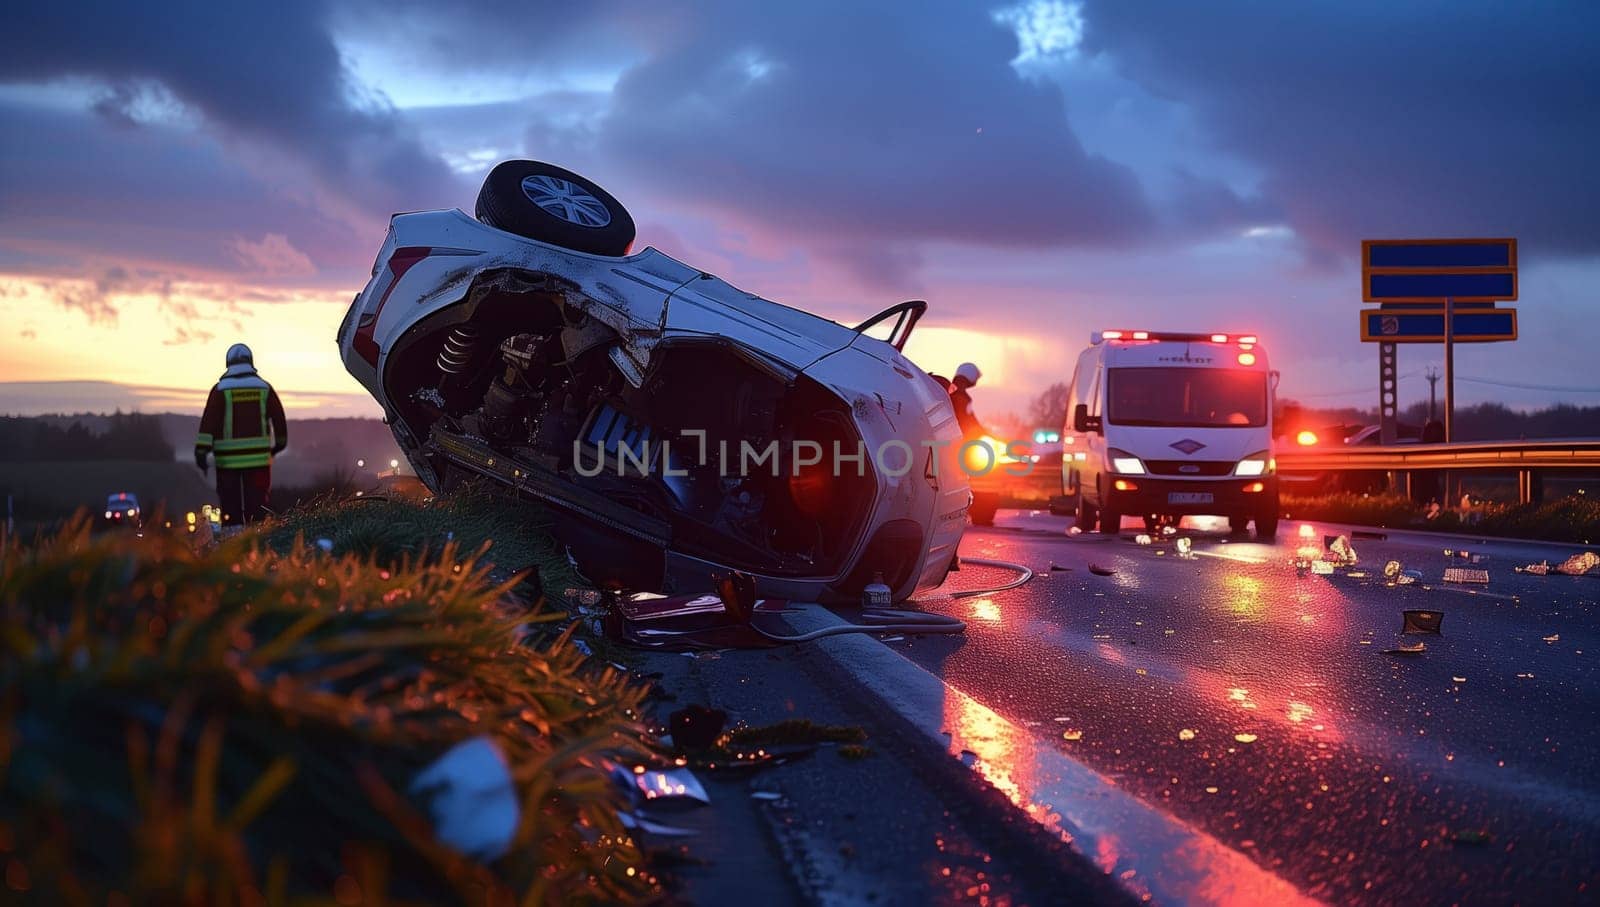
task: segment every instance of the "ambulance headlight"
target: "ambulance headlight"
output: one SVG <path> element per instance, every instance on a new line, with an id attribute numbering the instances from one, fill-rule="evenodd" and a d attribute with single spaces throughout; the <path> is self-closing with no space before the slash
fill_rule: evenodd
<path id="1" fill-rule="evenodd" d="M 1146 470 L 1142 460 L 1125 451 L 1111 447 L 1107 452 L 1113 472 L 1133 475 L 1144 474 Z"/>
<path id="2" fill-rule="evenodd" d="M 1269 451 L 1264 450 L 1250 455 L 1240 460 L 1235 468 L 1234 475 L 1244 477 L 1261 476 L 1271 471 L 1273 464 Z"/>

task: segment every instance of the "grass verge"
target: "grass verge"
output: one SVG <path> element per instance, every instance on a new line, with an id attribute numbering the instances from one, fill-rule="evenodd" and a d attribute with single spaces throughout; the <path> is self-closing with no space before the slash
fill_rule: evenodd
<path id="1" fill-rule="evenodd" d="M 1576 495 L 1541 504 L 1513 505 L 1488 504 L 1464 513 L 1453 510 L 1442 510 L 1430 518 L 1427 509 L 1402 496 L 1337 494 L 1313 497 L 1284 496 L 1281 507 L 1289 518 L 1315 519 L 1372 526 L 1587 544 L 1600 543 L 1600 502 Z"/>
<path id="2" fill-rule="evenodd" d="M 173 535 L 91 534 L 83 517 L 52 537 L 0 546 L 0 861 L 9 893 L 52 903 L 634 903 L 661 896 L 638 848 L 616 818 L 622 802 L 600 765 L 604 757 L 633 758 L 646 746 L 636 715 L 642 693 L 616 671 L 590 668 L 565 633 L 527 640 L 526 623 L 553 617 L 513 615 L 500 603 L 510 584 L 490 582 L 487 562 L 467 550 L 518 551 L 534 564 L 550 553 L 531 531 L 517 543 L 487 514 L 469 528 L 448 520 L 448 508 L 376 509 L 315 511 L 200 553 Z M 409 791 L 414 777 L 441 754 L 466 741 L 490 742 L 508 767 L 517 804 L 515 830 L 502 857 L 472 857 L 435 833 L 427 803 Z M 301 540 L 325 530 L 336 534 L 333 555 Z"/>
<path id="3" fill-rule="evenodd" d="M 290 550 L 300 538 L 313 545 L 325 539 L 335 555 L 354 554 L 388 565 L 407 559 L 433 562 L 448 544 L 461 551 L 476 552 L 505 574 L 531 570 L 541 581 L 543 588 L 559 590 L 583 585 L 560 546 L 549 536 L 549 520 L 540 510 L 524 502 L 508 502 L 479 491 L 469 491 L 420 503 L 376 497 L 336 499 L 329 497 L 295 509 L 261 529 L 264 545 L 280 553 Z"/>

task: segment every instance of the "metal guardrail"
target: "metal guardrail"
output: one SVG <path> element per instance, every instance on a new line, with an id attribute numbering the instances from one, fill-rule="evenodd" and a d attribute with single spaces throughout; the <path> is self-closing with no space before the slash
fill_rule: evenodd
<path id="1" fill-rule="evenodd" d="M 1600 439 L 1475 442 L 1443 444 L 1419 444 L 1319 449 L 1313 448 L 1282 451 L 1276 457 L 1278 472 L 1290 474 L 1364 470 L 1389 472 L 1392 483 L 1410 495 L 1412 472 L 1431 470 L 1456 472 L 1467 470 L 1494 470 L 1515 472 L 1518 480 L 1518 501 L 1525 504 L 1539 502 L 1543 497 L 1542 472 L 1548 469 L 1579 469 L 1600 470 Z"/>
<path id="2" fill-rule="evenodd" d="M 1345 448 L 1309 448 L 1279 451 L 1276 456 L 1278 472 L 1306 472 L 1355 469 L 1407 471 L 1421 469 L 1489 469 L 1514 470 L 1560 468 L 1600 469 L 1600 439 L 1508 441 L 1349 447 Z"/>

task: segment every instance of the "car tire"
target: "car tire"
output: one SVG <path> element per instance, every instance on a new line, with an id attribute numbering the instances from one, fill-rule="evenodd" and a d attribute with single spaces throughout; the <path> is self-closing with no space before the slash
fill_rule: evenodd
<path id="1" fill-rule="evenodd" d="M 611 195 L 589 179 L 553 164 L 527 160 L 510 160 L 496 165 L 484 179 L 475 207 L 476 219 L 490 226 L 528 238 L 584 253 L 614 257 L 627 255 L 637 235 L 632 215 Z"/>
<path id="2" fill-rule="evenodd" d="M 1115 536 L 1120 535 L 1122 514 L 1111 509 L 1102 509 L 1099 516 L 1100 530 L 1102 534 Z"/>
<path id="3" fill-rule="evenodd" d="M 1278 501 L 1274 498 L 1265 509 L 1257 513 L 1255 520 L 1255 536 L 1258 541 L 1270 542 L 1276 538 L 1279 520 Z"/>
<path id="4" fill-rule="evenodd" d="M 1074 526 L 1082 532 L 1095 532 L 1098 516 L 1096 508 L 1088 504 L 1081 490 L 1078 495 L 1074 521 Z"/>

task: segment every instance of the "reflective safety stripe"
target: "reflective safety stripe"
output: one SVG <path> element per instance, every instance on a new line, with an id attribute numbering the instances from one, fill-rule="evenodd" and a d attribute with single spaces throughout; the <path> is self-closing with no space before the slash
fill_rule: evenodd
<path id="1" fill-rule="evenodd" d="M 224 407 L 224 423 L 221 437 L 212 441 L 218 467 L 244 469 L 271 465 L 271 446 L 269 420 L 267 413 L 268 393 L 263 387 L 223 388 Z M 256 418 L 235 419 L 236 408 L 243 406 L 248 413 L 250 406 L 254 406 Z"/>
<path id="2" fill-rule="evenodd" d="M 197 435 L 195 445 L 197 448 L 210 449 L 213 445 L 213 437 L 211 434 L 202 432 Z"/>
<path id="3" fill-rule="evenodd" d="M 271 462 L 271 457 L 268 451 L 249 453 L 217 453 L 215 458 L 217 467 L 225 469 L 243 469 L 269 466 Z"/>

